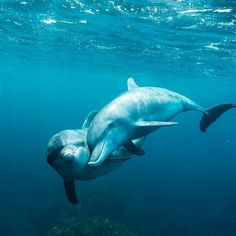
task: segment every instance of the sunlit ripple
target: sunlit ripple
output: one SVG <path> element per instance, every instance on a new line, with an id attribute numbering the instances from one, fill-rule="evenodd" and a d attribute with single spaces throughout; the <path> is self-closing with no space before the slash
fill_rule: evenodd
<path id="1" fill-rule="evenodd" d="M 46 24 L 54 24 L 58 22 L 56 20 L 51 18 L 46 18 L 48 19 L 43 19 L 42 22 Z"/>
<path id="2" fill-rule="evenodd" d="M 107 1 L 97 0 L 68 0 L 52 1 L 48 0 L 36 1 L 16 0 L 18 1 L 1 1 L 0 6 L 0 49 L 5 51 L 26 54 L 32 49 L 32 45 L 37 46 L 39 59 L 45 51 L 55 50 L 70 58 L 72 51 L 75 58 L 80 58 L 81 64 L 81 54 L 100 53 L 107 53 L 107 60 L 110 60 L 110 51 L 118 58 L 124 57 L 136 58 L 150 61 L 150 65 L 157 62 L 160 57 L 168 62 L 183 57 L 198 58 L 200 53 L 227 53 L 231 56 L 235 56 L 235 48 L 234 44 L 236 15 L 235 8 L 232 1 L 228 1 L 223 5 L 200 0 L 190 1 L 181 0 L 159 1 L 153 0 L 145 1 L 119 1 L 111 0 Z M 51 56 L 58 60 L 57 56 L 53 54 L 47 55 L 47 59 Z"/>

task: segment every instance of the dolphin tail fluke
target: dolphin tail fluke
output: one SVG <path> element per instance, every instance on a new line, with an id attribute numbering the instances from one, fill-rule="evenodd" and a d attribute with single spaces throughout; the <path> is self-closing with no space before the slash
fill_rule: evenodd
<path id="1" fill-rule="evenodd" d="M 204 113 L 202 118 L 200 122 L 200 130 L 203 132 L 205 132 L 209 126 L 217 120 L 221 115 L 227 111 L 232 108 L 236 108 L 236 104 L 223 104 L 215 106 L 214 107 L 209 109 L 206 113 Z"/>
<path id="2" fill-rule="evenodd" d="M 74 180 L 64 180 L 64 186 L 66 195 L 68 199 L 72 204 L 76 204 L 78 203 L 78 199 L 76 195 L 75 187 L 75 183 Z"/>

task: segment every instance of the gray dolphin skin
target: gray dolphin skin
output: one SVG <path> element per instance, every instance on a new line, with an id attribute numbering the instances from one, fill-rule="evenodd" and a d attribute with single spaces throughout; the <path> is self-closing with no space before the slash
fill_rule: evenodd
<path id="1" fill-rule="evenodd" d="M 83 124 L 81 129 L 64 130 L 52 136 L 50 139 L 47 147 L 46 156 L 47 161 L 52 168 L 63 178 L 65 191 L 67 197 L 70 202 L 74 204 L 78 204 L 78 200 L 75 189 L 75 180 L 91 180 L 107 174 L 113 171 L 125 162 L 130 159 L 132 155 L 135 151 L 142 152 L 141 147 L 143 145 L 145 138 L 137 139 L 132 141 L 134 144 L 134 149 L 131 153 L 123 147 L 118 148 L 112 152 L 103 164 L 97 168 L 93 168 L 88 165 L 90 157 L 90 152 L 87 143 L 87 135 L 88 129 L 92 121 L 97 114 L 97 111 L 93 111 L 88 115 Z"/>
<path id="2" fill-rule="evenodd" d="M 227 110 L 236 107 L 236 104 L 224 104 L 216 106 L 208 110 L 195 103 L 195 102 L 184 96 L 175 92 L 163 88 L 153 87 L 138 87 L 132 78 L 128 78 L 128 83 L 129 91 L 125 92 L 105 106 L 94 118 L 89 128 L 87 136 L 87 143 L 91 153 L 91 156 L 88 164 L 92 167 L 97 167 L 101 165 L 113 151 L 122 145 L 134 154 L 142 155 L 144 152 L 135 147 L 135 145 L 131 140 L 146 136 L 161 127 L 176 125 L 176 122 L 170 122 L 170 120 L 178 114 L 182 112 L 194 110 L 201 112 L 203 116 L 200 123 L 200 128 L 204 133 L 208 127 Z"/>
<path id="3" fill-rule="evenodd" d="M 97 112 L 91 112 L 86 119 L 81 129 L 71 130 L 64 130 L 58 133 L 51 137 L 49 141 L 47 149 L 46 156 L 47 161 L 52 168 L 63 178 L 65 191 L 67 197 L 70 202 L 74 204 L 78 204 L 78 200 L 75 189 L 75 180 L 91 180 L 107 174 L 113 171 L 125 162 L 130 159 L 132 154 L 123 147 L 119 148 L 109 155 L 109 156 L 103 164 L 97 168 L 93 168 L 87 165 L 90 157 L 90 153 L 87 144 L 87 131 L 90 124 Z M 133 141 L 137 147 L 141 147 L 144 141 L 144 139 L 133 140 Z"/>
<path id="4" fill-rule="evenodd" d="M 65 191 L 68 199 L 71 203 L 76 204 L 78 203 L 78 199 L 76 195 L 75 186 L 74 180 L 91 180 L 107 174 L 113 171 L 125 162 L 130 159 L 132 153 L 128 152 L 123 146 L 119 148 L 109 155 L 109 156 L 103 164 L 97 168 L 93 168 L 87 165 L 90 157 L 89 149 L 86 143 L 86 139 L 88 127 L 92 119 L 96 113 L 92 112 L 88 117 L 83 125 L 82 129 L 74 130 L 64 130 L 54 135 L 49 141 L 46 155 L 47 161 L 53 169 L 55 169 L 58 174 L 62 176 L 64 183 Z M 137 147 L 141 147 L 145 139 L 139 139 L 133 141 Z"/>

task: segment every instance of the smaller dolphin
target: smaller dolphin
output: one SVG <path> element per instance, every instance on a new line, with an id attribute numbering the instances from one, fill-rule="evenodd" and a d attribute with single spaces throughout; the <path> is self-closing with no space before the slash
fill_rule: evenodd
<path id="1" fill-rule="evenodd" d="M 91 180 L 107 174 L 113 171 L 125 162 L 130 159 L 132 154 L 123 147 L 121 147 L 110 154 L 106 161 L 101 166 L 97 168 L 93 168 L 87 165 L 90 157 L 90 153 L 87 144 L 87 131 L 90 124 L 92 120 L 98 112 L 91 112 L 86 119 L 81 129 L 73 130 L 64 130 L 58 133 L 51 137 L 48 144 L 46 156 L 47 160 L 51 167 L 55 169 L 63 178 L 66 195 L 69 201 L 74 204 L 78 204 L 78 199 L 76 195 L 75 186 L 75 180 Z M 139 147 L 142 145 L 145 139 L 139 139 L 132 141 Z"/>
<path id="2" fill-rule="evenodd" d="M 101 165 L 114 150 L 123 145 L 128 150 L 134 154 L 139 155 L 145 154 L 144 152 L 136 146 L 131 140 L 143 137 L 153 132 L 161 127 L 176 125 L 176 122 L 170 122 L 170 120 L 178 114 L 182 112 L 194 110 L 204 113 L 200 123 L 200 131 L 205 132 L 209 126 L 225 112 L 230 109 L 236 107 L 236 104 L 225 104 L 219 105 L 207 110 L 202 107 L 190 99 L 180 94 L 163 88 L 153 87 L 138 87 L 132 78 L 128 78 L 128 85 L 129 91 L 125 92 L 105 106 L 95 117 L 90 126 L 87 136 L 87 143 L 91 153 L 91 157 L 88 164 L 92 167 L 97 167 Z"/>

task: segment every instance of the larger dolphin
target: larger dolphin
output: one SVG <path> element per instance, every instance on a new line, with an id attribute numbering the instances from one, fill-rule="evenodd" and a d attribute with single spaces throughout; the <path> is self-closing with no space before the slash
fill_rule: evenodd
<path id="1" fill-rule="evenodd" d="M 202 132 L 205 132 L 208 127 L 227 110 L 236 107 L 236 104 L 225 104 L 219 105 L 207 110 L 202 107 L 190 99 L 180 94 L 163 88 L 153 87 L 138 87 L 131 77 L 128 82 L 129 91 L 125 92 L 105 106 L 94 118 L 88 131 L 87 138 L 87 143 L 91 152 L 91 157 L 88 164 L 92 167 L 100 166 L 112 152 L 122 145 L 135 154 L 142 155 L 143 151 L 136 147 L 131 140 L 145 136 L 153 132 L 160 127 L 176 125 L 176 122 L 170 122 L 171 119 L 181 112 L 195 110 L 204 113 L 200 123 L 200 128 Z"/>

